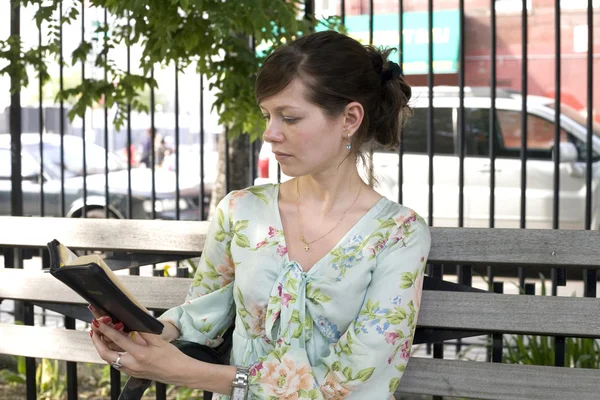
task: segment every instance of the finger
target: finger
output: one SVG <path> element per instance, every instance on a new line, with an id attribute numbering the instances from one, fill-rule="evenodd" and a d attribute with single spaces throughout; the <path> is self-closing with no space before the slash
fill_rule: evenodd
<path id="1" fill-rule="evenodd" d="M 93 314 L 93 316 L 97 319 L 107 314 L 101 310 L 97 309 L 97 308 L 90 304 L 88 306 L 89 311 Z"/>
<path id="2" fill-rule="evenodd" d="M 138 334 L 141 338 L 145 340 L 145 342 L 149 345 L 157 346 L 162 345 L 165 341 L 158 335 L 142 332 L 138 332 Z"/>
<path id="3" fill-rule="evenodd" d="M 116 351 L 111 350 L 105 342 L 101 340 L 98 334 L 93 333 L 92 337 L 92 341 L 99 355 L 105 362 L 110 363 L 115 361 L 116 357 L 117 356 L 113 357 Z"/>
<path id="4" fill-rule="evenodd" d="M 137 353 L 143 349 L 143 346 L 131 340 L 131 338 L 127 335 L 122 332 L 116 330 L 112 327 L 104 323 L 100 322 L 97 330 L 104 335 L 111 339 L 114 343 L 125 351 Z"/>

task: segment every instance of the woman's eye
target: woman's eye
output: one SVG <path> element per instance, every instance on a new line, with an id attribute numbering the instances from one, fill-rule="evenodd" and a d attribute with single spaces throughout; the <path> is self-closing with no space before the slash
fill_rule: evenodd
<path id="1" fill-rule="evenodd" d="M 263 115 L 262 118 L 266 121 L 268 121 L 270 118 L 270 116 L 268 115 Z"/>
<path id="2" fill-rule="evenodd" d="M 293 124 L 297 122 L 297 120 L 296 118 L 288 117 L 283 117 L 283 121 L 287 124 Z"/>

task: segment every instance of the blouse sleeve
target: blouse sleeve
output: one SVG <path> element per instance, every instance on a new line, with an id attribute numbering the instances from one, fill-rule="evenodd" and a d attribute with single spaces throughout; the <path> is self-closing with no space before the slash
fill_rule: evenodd
<path id="1" fill-rule="evenodd" d="M 233 297 L 233 284 L 235 267 L 231 255 L 231 243 L 232 237 L 230 224 L 231 219 L 228 212 L 228 206 L 230 199 L 229 194 L 219 203 L 214 217 L 210 223 L 203 251 L 196 271 L 184 304 L 167 310 L 159 319 L 173 323 L 180 331 L 179 339 L 199 343 L 212 347 L 216 347 L 222 342 L 221 335 L 232 322 L 235 312 Z"/>
<path id="2" fill-rule="evenodd" d="M 316 365 L 310 366 L 305 350 L 280 345 L 263 360 L 252 367 L 251 391 L 256 398 L 273 399 L 296 391 L 298 399 L 389 399 L 399 385 L 410 355 L 420 304 L 424 272 L 431 242 L 428 226 L 421 218 L 413 214 L 394 227 L 384 249 L 377 255 L 375 268 L 362 305 L 361 311 L 337 343 L 331 345 L 329 355 L 320 359 Z M 280 374 L 286 378 L 281 380 Z M 283 382 L 285 387 L 279 386 Z"/>

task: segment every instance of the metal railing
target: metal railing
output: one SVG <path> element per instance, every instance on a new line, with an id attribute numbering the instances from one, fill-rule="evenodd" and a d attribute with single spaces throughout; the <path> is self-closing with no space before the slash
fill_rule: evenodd
<path id="1" fill-rule="evenodd" d="M 403 0 L 399 0 L 396 7 L 398 48 L 404 49 L 404 14 L 415 10 L 427 12 L 427 41 L 426 72 L 421 74 L 427 83 L 426 155 L 428 168 L 427 216 L 430 225 L 435 225 L 435 165 L 437 132 L 435 122 L 435 80 L 439 75 L 435 73 L 434 18 L 435 13 L 433 0 L 428 0 L 426 7 L 418 8 L 413 1 L 407 6 Z M 586 75 L 578 78 L 586 82 L 586 123 L 585 154 L 580 154 L 579 164 L 584 168 L 584 229 L 599 229 L 591 224 L 598 215 L 598 197 L 594 204 L 593 181 L 600 178 L 594 175 L 594 90 L 594 66 L 598 57 L 594 52 L 594 16 L 598 15 L 592 0 L 588 0 L 584 10 L 587 26 Z M 467 48 L 466 27 L 469 23 L 464 0 L 458 0 L 458 42 L 457 67 L 455 74 L 458 90 L 455 156 L 458 162 L 457 213 L 457 227 L 466 226 L 466 172 L 467 112 Z M 511 17 L 519 20 L 521 29 L 520 102 L 520 146 L 518 150 L 520 189 L 518 201 L 520 210 L 518 227 L 527 229 L 527 213 L 528 167 L 531 161 L 528 143 L 532 133 L 528 121 L 529 111 L 528 98 L 531 73 L 528 48 L 531 43 L 529 21 L 531 17 L 528 0 L 521 0 L 519 12 Z M 487 158 L 489 162 L 489 210 L 488 227 L 495 227 L 498 189 L 497 168 L 499 158 L 497 105 L 499 96 L 498 79 L 498 52 L 497 1 L 491 0 L 489 6 L 489 110 Z M 561 166 L 560 151 L 564 121 L 561 108 L 561 43 L 561 1 L 555 0 L 554 4 L 554 62 L 548 61 L 549 67 L 554 67 L 554 115 L 552 195 L 552 229 L 560 228 L 560 210 Z M 11 215 L 23 215 L 22 167 L 19 155 L 22 151 L 21 99 L 18 92 L 11 96 L 9 126 L 11 138 L 12 161 L 11 166 L 12 174 Z M 207 218 L 205 210 L 205 174 L 208 167 L 205 162 L 205 76 L 199 76 L 199 131 L 193 134 L 198 136 L 199 149 L 197 161 L 199 165 L 198 218 L 202 220 Z M 347 1 L 341 0 L 334 11 L 344 23 L 357 14 L 368 15 L 368 44 L 378 44 L 375 39 L 377 10 L 374 1 Z M 181 219 L 180 199 L 180 148 L 181 144 L 179 72 L 175 67 L 174 80 L 175 200 L 175 219 Z M 133 143 L 132 107 L 127 107 L 126 139 L 127 159 L 127 195 L 123 218 L 135 217 L 132 184 L 132 155 L 130 150 Z M 156 94 L 152 87 L 150 94 L 151 169 L 152 181 L 150 218 L 157 218 L 155 143 L 156 133 Z M 61 99 L 59 106 L 60 164 L 60 216 L 68 216 L 65 186 L 65 139 L 66 135 L 65 104 Z M 428 274 L 439 278 L 455 273 L 460 284 L 471 286 L 473 281 L 473 268 L 468 265 L 459 265 L 455 271 L 450 271 L 442 265 L 429 265 Z M 404 158 L 413 150 L 402 145 L 397 149 L 398 161 L 398 200 L 401 204 L 405 199 L 406 174 L 412 171 Z M 108 111 L 105 106 L 103 140 L 105 149 L 104 168 L 104 203 L 111 204 L 109 177 L 109 124 Z M 89 207 L 86 132 L 86 119 L 82 118 L 83 209 L 79 216 L 86 217 Z M 41 176 L 45 174 L 44 135 L 44 113 L 43 90 L 40 79 L 39 96 L 39 151 Z M 18 1 L 12 0 L 10 10 L 11 34 L 18 36 L 22 33 Z M 586 271 L 583 278 L 585 297 L 596 297 L 597 271 Z M 252 143 L 249 149 L 252 168 L 248 171 L 248 183 L 252 185 L 257 175 L 258 143 Z M 68 362 L 69 399 L 77 398 L 77 380 L 75 364 Z M 502 362 L 502 335 L 494 335 L 490 356 L 491 361 Z M 565 366 L 565 338 L 556 338 L 555 365 Z M 28 358 L 28 397 L 35 396 L 35 361 Z M 566 284 L 565 271 L 552 269 L 552 295 L 557 295 L 557 287 Z M 48 215 L 47 205 L 49 201 L 42 178 L 40 182 L 39 215 Z M 488 267 L 486 272 L 490 290 L 502 292 L 502 283 L 494 280 L 498 275 L 493 267 Z M 120 373 L 114 369 L 111 373 L 111 398 L 118 398 Z M 226 189 L 230 190 L 229 143 L 226 139 L 224 156 L 225 160 Z M 517 272 L 520 287 L 529 294 L 532 288 L 522 267 Z M 306 9 L 308 13 L 323 11 L 323 2 L 306 1 Z M 85 5 L 81 2 L 81 40 L 85 41 L 86 33 Z M 443 358 L 443 342 L 433 343 L 433 357 Z M 64 89 L 62 38 L 59 79 L 60 90 Z M 126 46 L 127 72 L 131 71 L 131 48 Z M 25 323 L 33 324 L 30 307 L 26 307 Z M 66 316 L 65 327 L 73 330 L 75 319 Z M 158 386 L 156 398 L 165 398 L 165 386 Z M 399 65 L 404 65 L 406 53 L 399 51 Z M 81 62 L 81 77 L 86 78 L 86 64 Z M 22 259 L 16 256 L 13 265 L 22 268 Z M 112 216 L 109 207 L 104 207 L 104 217 Z M 43 33 L 40 29 L 37 36 L 41 45 Z M 386 9 L 396 2 L 390 1 L 385 4 Z M 135 268 L 130 273 L 139 274 L 139 269 Z M 109 18 L 104 11 L 104 23 Z M 400 133 L 405 137 L 407 127 Z M 456 346 L 460 351 L 460 338 Z"/>

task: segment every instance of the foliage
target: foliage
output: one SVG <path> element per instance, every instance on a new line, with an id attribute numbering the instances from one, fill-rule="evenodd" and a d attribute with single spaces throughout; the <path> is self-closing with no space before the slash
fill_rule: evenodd
<path id="1" fill-rule="evenodd" d="M 62 398 L 66 390 L 66 376 L 61 369 L 61 363 L 56 360 L 43 359 L 37 364 L 36 371 L 36 386 L 38 391 L 37 396 L 38 399 L 55 399 Z M 18 356 L 17 358 L 17 371 L 4 370 L 0 370 L 0 379 L 7 383 L 15 385 L 26 385 L 26 376 L 25 357 Z"/>
<path id="2" fill-rule="evenodd" d="M 229 127 L 231 136 L 249 132 L 254 139 L 261 134 L 264 124 L 255 104 L 253 89 L 256 73 L 265 56 L 275 47 L 315 28 L 317 20 L 303 16 L 302 10 L 303 2 L 299 0 L 239 0 L 233 1 L 209 0 L 88 0 L 91 6 L 105 8 L 116 21 L 97 26 L 93 42 L 83 41 L 71 54 L 73 66 L 92 57 L 93 48 L 98 45 L 102 49 L 94 60 L 95 67 L 106 69 L 107 79 L 84 79 L 77 85 L 58 93 L 57 100 L 75 101 L 68 117 L 83 116 L 86 110 L 101 101 L 108 107 L 116 107 L 115 127 L 119 128 L 125 121 L 128 103 L 137 111 L 148 111 L 148 104 L 140 100 L 139 93 L 150 88 L 158 88 L 151 72 L 156 65 L 176 65 L 180 71 L 192 64 L 212 82 L 210 86 L 218 91 L 213 106 L 220 115 L 220 123 Z M 79 19 L 82 0 L 75 0 L 67 6 L 60 0 L 21 0 L 22 5 L 36 7 L 35 20 L 38 28 L 44 26 L 44 33 L 49 39 L 47 44 L 25 50 L 19 37 L 12 36 L 5 40 L 0 40 L 0 61 L 3 57 L 9 63 L 0 73 L 15 77 L 11 89 L 14 93 L 29 83 L 28 68 L 33 67 L 43 82 L 49 81 L 48 64 L 51 60 L 60 60 L 60 44 L 61 26 L 74 23 Z M 143 74 L 129 73 L 116 65 L 113 57 L 116 51 L 128 44 L 139 44 L 142 49 L 140 64 Z M 339 28 L 338 20 L 334 18 L 323 22 L 327 28 Z M 254 50 L 253 45 L 261 48 L 260 52 Z"/>

